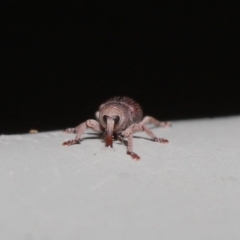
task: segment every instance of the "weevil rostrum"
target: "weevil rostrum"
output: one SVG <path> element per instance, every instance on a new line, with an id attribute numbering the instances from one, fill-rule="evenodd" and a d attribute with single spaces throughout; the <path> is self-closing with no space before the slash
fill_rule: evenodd
<path id="1" fill-rule="evenodd" d="M 113 147 L 113 143 L 114 137 L 121 141 L 125 138 L 127 138 L 127 154 L 131 156 L 135 160 L 139 160 L 140 156 L 133 152 L 133 133 L 141 131 L 145 131 L 146 134 L 149 135 L 152 141 L 162 143 L 168 143 L 169 141 L 165 139 L 156 137 L 154 133 L 147 127 L 144 125 L 149 124 L 153 124 L 160 127 L 168 127 L 171 125 L 169 122 L 165 122 L 159 121 L 152 117 L 148 116 L 143 117 L 143 112 L 141 106 L 137 102 L 132 99 L 128 97 L 122 96 L 124 97 L 118 96 L 119 97 L 114 97 L 108 100 L 100 106 L 96 114 L 97 121 L 92 119 L 86 121 L 74 128 L 69 128 L 64 131 L 70 133 L 76 133 L 76 136 L 74 140 L 70 140 L 63 142 L 62 146 L 69 146 L 74 144 L 78 144 L 81 142 L 81 138 L 86 129 L 89 128 L 97 132 L 103 133 L 103 138 L 105 142 L 106 147 Z"/>

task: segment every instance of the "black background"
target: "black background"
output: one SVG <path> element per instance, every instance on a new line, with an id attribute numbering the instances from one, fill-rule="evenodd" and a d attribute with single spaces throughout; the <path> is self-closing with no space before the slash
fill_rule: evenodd
<path id="1" fill-rule="evenodd" d="M 215 4 L 202 1 L 198 4 L 189 2 L 175 1 L 148 3 L 141 1 L 131 1 L 127 2 L 117 1 L 47 1 L 28 1 L 24 2 L 14 1 L 8 1 L 3 4 L 1 16 L 2 20 L 1 61 L 1 107 L 0 134 L 19 133 L 25 133 L 32 129 L 36 129 L 40 131 L 60 129 L 74 126 L 87 119 L 94 118 L 94 113 L 102 102 L 115 95 L 125 95 L 133 98 L 141 103 L 145 113 L 162 120 L 186 119 L 225 116 L 239 114 L 239 56 L 238 52 L 239 44 L 239 6 L 227 5 L 220 2 Z"/>

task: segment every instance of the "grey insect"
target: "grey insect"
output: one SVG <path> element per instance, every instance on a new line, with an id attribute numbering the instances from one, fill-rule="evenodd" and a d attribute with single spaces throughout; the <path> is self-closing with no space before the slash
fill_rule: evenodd
<path id="1" fill-rule="evenodd" d="M 163 143 L 168 143 L 168 140 L 161 138 L 156 137 L 154 133 L 148 128 L 144 125 L 151 123 L 156 126 L 165 127 L 171 126 L 169 122 L 165 122 L 159 121 L 152 117 L 148 116 L 143 117 L 143 112 L 141 106 L 136 102 L 132 99 L 128 97 L 123 97 L 115 97 L 108 100 L 99 107 L 99 111 L 96 112 L 96 117 L 98 121 L 90 119 L 82 123 L 74 128 L 69 128 L 64 131 L 70 133 L 76 133 L 76 136 L 74 140 L 70 140 L 63 142 L 63 146 L 69 146 L 74 144 L 78 144 L 81 142 L 81 138 L 86 129 L 89 128 L 97 132 L 103 132 L 103 138 L 105 141 L 106 147 L 112 147 L 114 138 L 114 136 L 118 138 L 122 142 L 124 138 L 128 138 L 127 146 L 127 153 L 135 160 L 139 160 L 140 158 L 137 154 L 133 152 L 133 133 L 140 131 L 144 131 L 150 136 L 152 141 Z"/>

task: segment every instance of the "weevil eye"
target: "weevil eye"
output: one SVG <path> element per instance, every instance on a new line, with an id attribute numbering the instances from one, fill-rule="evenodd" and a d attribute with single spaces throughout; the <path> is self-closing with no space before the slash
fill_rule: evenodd
<path id="1" fill-rule="evenodd" d="M 114 119 L 114 125 L 117 125 L 119 123 L 120 119 L 120 117 L 119 116 L 115 116 Z"/>
<path id="2" fill-rule="evenodd" d="M 107 124 L 107 120 L 108 116 L 106 115 L 103 116 L 103 122 L 104 120 L 105 124 Z"/>

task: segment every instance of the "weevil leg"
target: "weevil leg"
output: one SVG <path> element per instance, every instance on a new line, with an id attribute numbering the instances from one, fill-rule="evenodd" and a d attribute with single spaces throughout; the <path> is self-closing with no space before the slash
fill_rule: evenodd
<path id="1" fill-rule="evenodd" d="M 140 156 L 133 152 L 133 128 L 131 128 L 131 126 L 124 131 L 122 133 L 120 138 L 126 138 L 128 139 L 127 150 L 127 154 L 131 156 L 133 160 L 137 161 L 140 160 Z"/>
<path id="2" fill-rule="evenodd" d="M 169 122 L 160 121 L 150 116 L 145 116 L 141 122 L 139 123 L 143 125 L 150 124 L 152 124 L 158 127 L 170 127 L 171 125 L 171 123 Z"/>
<path id="3" fill-rule="evenodd" d="M 122 133 L 123 136 L 127 136 L 131 133 L 133 133 L 141 131 L 145 131 L 146 134 L 150 136 L 152 141 L 154 141 L 162 143 L 168 143 L 169 141 L 165 139 L 161 138 L 158 138 L 149 128 L 144 125 L 143 125 L 140 123 L 136 124 L 133 124 L 124 131 Z"/>
<path id="4" fill-rule="evenodd" d="M 126 138 L 128 138 L 127 154 L 131 155 L 133 159 L 139 160 L 140 158 L 137 154 L 133 152 L 133 133 L 141 131 L 145 131 L 147 135 L 149 135 L 151 138 L 151 140 L 156 142 L 163 143 L 168 143 L 169 141 L 165 139 L 156 137 L 156 135 L 148 128 L 140 123 L 136 124 L 134 124 L 129 127 L 124 131 L 123 131 L 121 135 Z"/>
<path id="5" fill-rule="evenodd" d="M 128 142 L 125 140 L 124 139 L 123 135 L 122 134 L 118 134 L 117 137 L 117 138 L 120 142 L 126 146 L 127 146 Z"/>
<path id="6" fill-rule="evenodd" d="M 133 138 L 132 133 L 130 133 L 127 138 L 128 138 L 127 153 L 127 154 L 131 156 L 133 160 L 137 161 L 140 160 L 140 156 L 133 152 Z"/>
<path id="7" fill-rule="evenodd" d="M 88 120 L 79 125 L 75 128 L 69 128 L 65 130 L 65 132 L 76 133 L 76 135 L 75 139 L 66 141 L 61 145 L 65 146 L 69 146 L 75 144 L 79 144 L 81 142 L 81 138 L 83 134 L 87 128 L 91 128 L 93 130 L 97 132 L 102 132 L 102 129 L 100 123 L 95 120 L 91 119 L 89 120 Z"/>

